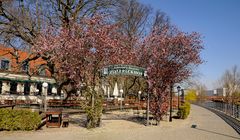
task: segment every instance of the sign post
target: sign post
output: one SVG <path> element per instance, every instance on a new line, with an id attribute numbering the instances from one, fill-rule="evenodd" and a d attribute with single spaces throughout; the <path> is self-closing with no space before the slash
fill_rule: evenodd
<path id="1" fill-rule="evenodd" d="M 103 77 L 111 75 L 129 75 L 141 77 L 147 78 L 147 70 L 146 72 L 145 68 L 135 66 L 131 65 L 110 65 L 108 66 L 103 68 L 101 72 L 101 73 Z M 147 87 L 147 105 L 146 114 L 147 124 L 146 124 L 148 127 L 149 123 L 149 105 L 150 99 L 149 99 L 150 97 L 148 89 L 150 87 Z M 121 96 L 121 104 L 120 108 L 122 109 L 122 95 L 123 91 L 122 89 Z M 141 93 L 139 90 L 139 98 Z M 140 98 L 139 101 L 140 103 Z"/>
<path id="2" fill-rule="evenodd" d="M 108 66 L 104 68 L 103 67 L 102 74 L 103 76 L 112 75 L 131 75 L 135 76 L 144 77 L 145 73 L 146 73 L 145 69 L 140 67 L 129 65 L 110 65 Z"/>

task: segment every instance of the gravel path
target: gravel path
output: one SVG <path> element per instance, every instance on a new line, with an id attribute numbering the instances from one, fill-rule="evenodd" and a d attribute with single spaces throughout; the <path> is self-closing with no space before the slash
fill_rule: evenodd
<path id="1" fill-rule="evenodd" d="M 240 140 L 240 135 L 236 133 L 233 129 L 220 118 L 216 115 L 209 111 L 203 108 L 193 105 L 192 106 L 191 113 L 189 117 L 185 120 L 174 120 L 170 123 L 171 122 L 162 121 L 159 126 L 152 126 L 146 127 L 138 123 L 126 120 L 118 120 L 120 119 L 112 120 L 103 120 L 103 124 L 101 128 L 97 128 L 92 130 L 88 130 L 82 127 L 72 124 L 67 128 L 52 128 L 40 130 L 36 132 L 0 132 L 0 140 L 54 140 L 117 140 Z M 191 128 L 192 125 L 196 125 L 196 128 Z"/>

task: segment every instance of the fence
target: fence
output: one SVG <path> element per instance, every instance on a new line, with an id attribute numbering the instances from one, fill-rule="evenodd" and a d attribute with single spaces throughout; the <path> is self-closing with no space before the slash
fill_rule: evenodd
<path id="1" fill-rule="evenodd" d="M 240 105 L 230 104 L 222 102 L 207 102 L 204 104 L 208 107 L 210 107 L 223 112 L 228 115 L 232 116 L 232 117 L 240 119 Z"/>

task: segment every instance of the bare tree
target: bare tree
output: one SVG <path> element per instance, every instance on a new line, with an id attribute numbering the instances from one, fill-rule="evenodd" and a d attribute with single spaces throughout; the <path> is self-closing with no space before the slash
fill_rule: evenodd
<path id="1" fill-rule="evenodd" d="M 136 45 L 136 38 L 143 37 L 146 33 L 147 26 L 150 19 L 151 9 L 151 7 L 140 3 L 136 0 L 119 0 L 116 6 L 113 10 L 113 22 L 119 23 L 120 27 L 119 31 L 121 32 L 128 37 L 128 41 L 126 46 L 132 48 L 130 49 L 135 49 Z M 122 76 L 121 78 L 118 78 L 121 82 L 124 88 L 124 94 L 127 95 L 130 93 L 134 93 L 137 95 L 138 92 L 142 86 L 142 81 L 143 80 L 138 77 L 131 76 L 126 77 Z"/>
<path id="2" fill-rule="evenodd" d="M 149 19 L 148 19 L 151 12 L 151 11 L 150 7 L 140 3 L 138 1 L 134 0 L 120 0 L 117 5 L 116 10 L 115 8 L 115 13 L 114 17 L 115 21 L 121 23 L 122 27 L 122 32 L 132 39 L 135 37 L 137 37 L 143 35 L 144 30 L 146 30 L 146 25 Z"/>
<path id="3" fill-rule="evenodd" d="M 171 28 L 172 25 L 170 23 L 170 18 L 163 12 L 159 10 L 155 13 L 155 15 L 152 25 L 152 30 L 154 29 L 155 31 L 157 27 L 157 31 L 160 32 L 164 30 L 166 28 Z"/>
<path id="4" fill-rule="evenodd" d="M 20 65 L 30 61 L 35 60 L 41 57 L 46 63 L 44 67 L 48 69 L 52 76 L 57 75 L 58 71 L 55 69 L 54 64 L 50 62 L 48 57 L 41 56 L 38 54 L 34 54 L 30 52 L 31 48 L 34 43 L 37 36 L 43 31 L 49 28 L 49 26 L 57 30 L 61 27 L 70 27 L 70 23 L 79 22 L 85 17 L 90 17 L 98 13 L 107 13 L 115 4 L 117 0 L 52 0 L 20 0 L 16 1 L 12 0 L 4 1 L 0 0 L 0 41 L 10 47 L 14 47 L 14 52 L 18 52 L 16 50 L 22 48 L 28 51 L 29 55 L 26 59 L 19 63 Z M 58 92 L 60 92 L 63 86 L 66 86 L 69 93 L 76 92 L 71 86 L 69 78 L 66 78 L 59 82 L 59 87 Z M 17 59 L 19 58 L 19 53 L 12 53 L 13 57 Z"/>
<path id="5" fill-rule="evenodd" d="M 34 40 L 40 31 L 50 25 L 54 27 L 62 27 L 69 26 L 69 21 L 77 22 L 84 17 L 91 16 L 99 12 L 106 12 L 117 2 L 113 0 L 63 0 L 34 0 L 30 1 L 26 0 L 22 0 L 16 1 L 10 0 L 8 1 L 0 1 L 0 32 L 1 38 L 5 43 L 9 43 L 15 41 L 14 46 L 19 46 L 19 44 L 23 44 L 29 47 L 34 44 Z"/>
<path id="6" fill-rule="evenodd" d="M 0 31 L 1 39 L 7 43 L 12 43 L 15 41 L 19 41 L 16 43 L 12 45 L 18 44 L 23 42 L 29 45 L 33 45 L 33 40 L 37 35 L 37 26 L 36 22 L 35 17 L 31 11 L 30 4 L 26 4 L 26 7 L 23 1 L 16 2 L 14 1 L 0 1 Z"/>
<path id="7" fill-rule="evenodd" d="M 197 101 L 202 102 L 204 102 L 206 99 L 206 91 L 207 89 L 205 85 L 201 83 L 198 83 L 198 85 L 197 83 L 195 87 L 197 88 L 195 88 L 197 92 Z"/>
<path id="8" fill-rule="evenodd" d="M 226 101 L 229 102 L 235 103 L 239 97 L 240 87 L 240 72 L 237 66 L 236 65 L 234 66 L 229 70 L 226 70 L 221 79 L 221 82 L 222 88 L 226 88 L 227 89 L 226 92 Z"/>

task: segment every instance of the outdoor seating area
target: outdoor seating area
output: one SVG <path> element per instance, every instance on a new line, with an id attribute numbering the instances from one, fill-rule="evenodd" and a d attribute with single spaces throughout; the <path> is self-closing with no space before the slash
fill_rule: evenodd
<path id="1" fill-rule="evenodd" d="M 4 101 L 0 102 L 0 104 L 5 105 L 27 105 L 36 104 L 36 101 L 30 100 L 13 100 L 5 99 L 7 100 L 2 100 Z"/>
<path id="2" fill-rule="evenodd" d="M 106 110 L 113 110 L 120 109 L 121 107 L 121 103 L 122 105 L 122 109 L 146 109 L 146 101 L 129 100 L 127 99 L 123 101 L 122 102 L 117 100 L 118 99 L 115 99 L 111 100 L 105 100 L 103 103 L 103 108 Z"/>
<path id="3" fill-rule="evenodd" d="M 55 99 L 51 99 L 49 100 L 48 101 L 48 106 L 55 107 L 79 107 L 80 105 L 81 100 L 61 100 Z"/>
<path id="4" fill-rule="evenodd" d="M 65 100 L 53 99 L 49 99 L 47 102 L 49 107 L 79 107 L 81 101 L 77 100 Z M 1 101 L 0 100 L 0 105 L 20 105 L 18 106 L 25 105 L 30 105 L 28 106 L 35 105 L 40 105 L 41 103 L 41 99 L 40 102 L 35 100 L 28 99 L 24 100 L 18 99 L 17 100 L 13 99 L 9 100 L 11 99 L 6 99 Z"/>
<path id="5" fill-rule="evenodd" d="M 52 110 L 48 110 L 46 113 L 46 125 L 47 129 L 49 127 L 56 127 L 60 128 L 61 126 L 64 127 L 68 127 L 69 123 L 69 115 L 67 114 L 63 114 L 61 109 L 50 109 Z"/>

